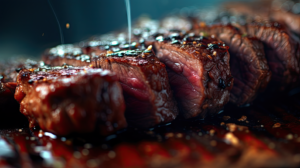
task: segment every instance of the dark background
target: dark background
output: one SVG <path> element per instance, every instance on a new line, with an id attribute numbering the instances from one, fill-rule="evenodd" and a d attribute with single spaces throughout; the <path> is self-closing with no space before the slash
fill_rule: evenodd
<path id="1" fill-rule="evenodd" d="M 60 44 L 60 36 L 58 26 L 47 0 L 0 0 L 0 59 L 9 58 L 16 56 L 23 56 L 38 57 L 46 48 L 53 47 Z M 50 0 L 51 3 L 56 13 L 62 28 L 65 43 L 74 43 L 88 38 L 93 35 L 102 34 L 127 26 L 127 17 L 124 0 Z M 131 0 L 131 11 L 133 21 L 142 15 L 147 15 L 154 19 L 158 19 L 169 13 L 183 11 L 187 8 L 205 8 L 220 3 L 224 2 L 224 0 Z M 68 22 L 70 25 L 69 30 L 65 27 Z"/>

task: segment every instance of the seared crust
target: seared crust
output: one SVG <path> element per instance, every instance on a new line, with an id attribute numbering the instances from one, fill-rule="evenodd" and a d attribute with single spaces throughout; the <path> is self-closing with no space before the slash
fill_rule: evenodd
<path id="1" fill-rule="evenodd" d="M 157 59 L 151 49 L 143 50 L 122 50 L 125 48 L 120 48 L 120 51 L 114 53 L 112 50 L 116 51 L 114 46 L 110 46 L 111 48 L 107 51 L 102 49 L 102 44 L 94 49 L 90 49 L 88 54 L 93 55 L 94 51 L 101 53 L 100 56 L 95 56 L 85 61 L 81 60 L 82 55 L 66 54 L 62 56 L 57 55 L 57 53 L 51 54 L 45 54 L 44 59 L 45 62 L 51 65 L 60 65 L 64 63 L 77 66 L 80 65 L 89 65 L 93 67 L 111 70 L 116 73 L 117 78 L 121 83 L 124 93 L 126 105 L 126 118 L 130 126 L 145 128 L 153 126 L 157 124 L 170 122 L 175 119 L 178 114 L 177 106 L 171 91 L 165 65 Z M 144 45 L 140 43 L 135 43 L 136 47 L 144 48 Z M 119 43 L 119 47 L 123 45 Z M 88 59 L 88 55 L 86 55 Z"/>
<path id="2" fill-rule="evenodd" d="M 95 133 L 101 135 L 107 135 L 126 126 L 124 115 L 125 106 L 120 85 L 116 81 L 116 77 L 110 72 L 106 70 L 82 68 L 75 68 L 64 66 L 66 67 L 44 68 L 40 68 L 33 71 L 25 69 L 20 72 L 17 79 L 18 85 L 15 95 L 15 99 L 21 104 L 20 111 L 29 119 L 29 127 L 32 128 L 39 125 L 43 130 L 52 132 L 59 135 L 67 135 L 71 133 Z"/>
<path id="3" fill-rule="evenodd" d="M 171 91 L 167 74 L 164 64 L 160 62 L 151 50 L 146 50 L 143 52 L 139 52 L 131 51 L 132 55 L 127 52 L 129 51 L 115 53 L 108 55 L 103 55 L 93 59 L 93 67 L 100 67 L 104 69 L 108 69 L 116 73 L 125 93 L 126 109 L 126 118 L 130 125 L 137 127 L 147 128 L 157 124 L 170 122 L 175 119 L 178 114 L 178 110 Z M 120 56 L 121 53 L 127 53 L 128 56 Z"/>
<path id="4" fill-rule="evenodd" d="M 271 78 L 271 73 L 265 56 L 263 44 L 256 38 L 252 38 L 246 35 L 242 35 L 237 28 L 230 25 L 215 25 L 211 26 L 200 27 L 195 31 L 198 33 L 204 32 L 208 34 L 214 35 L 219 38 L 223 41 L 230 47 L 229 50 L 231 57 L 230 64 L 231 68 L 231 72 L 235 80 L 234 81 L 233 89 L 231 91 L 230 101 L 235 104 L 240 105 L 251 103 L 256 97 L 259 91 L 264 90 L 268 84 Z"/>
<path id="5" fill-rule="evenodd" d="M 282 90 L 295 87 L 299 81 L 299 76 L 300 70 L 299 64 L 300 58 L 299 49 L 299 45 L 290 35 L 288 31 L 285 27 L 281 25 L 277 22 L 265 21 L 264 22 L 260 21 L 254 21 L 256 22 L 248 23 L 245 27 L 247 32 L 249 36 L 253 36 L 260 40 L 264 43 L 266 55 L 268 62 L 270 68 L 272 72 L 272 84 L 276 87 Z"/>
<path id="6" fill-rule="evenodd" d="M 170 83 L 180 108 L 180 112 L 185 118 L 189 118 L 208 113 L 215 113 L 222 109 L 225 104 L 229 101 L 229 97 L 232 86 L 233 79 L 230 72 L 229 62 L 230 58 L 227 46 L 223 46 L 223 42 L 210 38 L 199 36 L 187 35 L 184 37 L 179 34 L 176 35 L 172 34 L 172 37 L 166 37 L 160 36 L 156 38 L 160 41 L 154 43 L 157 51 L 157 57 L 163 62 L 164 62 L 169 70 Z"/>

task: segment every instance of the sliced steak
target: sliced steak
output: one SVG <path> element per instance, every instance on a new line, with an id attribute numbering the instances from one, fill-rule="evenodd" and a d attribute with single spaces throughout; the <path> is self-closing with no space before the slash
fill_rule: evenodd
<path id="1" fill-rule="evenodd" d="M 125 98 L 126 106 L 126 110 L 125 114 L 128 122 L 131 126 L 144 128 L 153 126 L 157 124 L 169 122 L 175 119 L 178 113 L 177 107 L 171 92 L 167 73 L 165 67 L 155 56 L 153 52 L 149 50 L 143 50 L 145 51 L 137 50 L 129 50 L 116 52 L 108 51 L 109 54 L 103 54 L 97 57 L 94 57 L 91 62 L 93 67 L 108 69 L 115 72 L 122 86 Z M 60 65 L 62 62 L 73 65 L 78 65 L 77 62 L 76 57 L 68 57 L 68 58 L 57 56 L 50 56 L 55 57 L 52 62 L 47 62 L 52 65 Z M 86 62 L 82 63 L 86 65 L 90 64 Z M 100 52 L 106 52 L 105 50 Z M 47 60 L 47 57 L 43 58 Z"/>
<path id="2" fill-rule="evenodd" d="M 51 68 L 47 67 L 38 68 L 34 70 L 22 69 L 18 76 L 18 86 L 15 95 L 15 99 L 21 104 L 20 111 L 29 119 L 29 127 L 32 128 L 39 125 L 43 130 L 52 132 L 59 135 L 67 135 L 73 133 L 96 133 L 100 135 L 107 135 L 126 126 L 126 121 L 124 115 L 125 106 L 123 98 L 121 86 L 116 80 L 116 76 L 108 70 L 81 68 L 76 68 L 66 66 L 62 67 L 55 67 Z"/>
<path id="3" fill-rule="evenodd" d="M 230 58 L 231 73 L 234 78 L 233 90 L 231 90 L 230 101 L 235 104 L 240 105 L 251 103 L 255 98 L 258 92 L 264 90 L 268 84 L 271 78 L 271 73 L 265 56 L 263 44 L 256 38 L 252 38 L 241 34 L 234 26 L 228 25 L 218 25 L 199 27 L 196 31 L 196 33 L 210 34 L 214 35 L 218 38 L 225 42 L 225 44 L 229 46 Z"/>
<path id="4" fill-rule="evenodd" d="M 255 15 L 244 15 L 245 11 L 241 11 L 237 10 L 235 13 L 231 12 L 220 13 L 215 16 L 211 22 L 216 23 L 227 24 L 231 24 L 238 28 L 241 33 L 250 37 L 256 38 L 262 42 L 264 46 L 265 55 L 268 62 L 269 67 L 272 72 L 272 75 L 269 90 L 270 92 L 281 90 L 281 91 L 290 89 L 297 85 L 299 81 L 299 59 L 300 55 L 299 50 L 299 44 L 295 38 L 291 34 L 287 28 L 283 25 L 277 22 L 268 20 L 262 14 L 261 17 L 255 17 Z"/>
<path id="5" fill-rule="evenodd" d="M 179 34 L 172 34 L 168 37 L 160 36 L 156 37 L 155 47 L 157 51 L 157 56 L 167 67 L 170 83 L 179 106 L 181 114 L 186 118 L 194 117 L 200 115 L 204 116 L 207 112 L 212 114 L 220 111 L 227 102 L 229 101 L 230 91 L 233 85 L 233 79 L 230 72 L 229 62 L 230 58 L 227 46 L 223 46 L 224 43 L 212 38 L 208 38 L 201 36 L 188 35 L 184 37 Z"/>
<path id="6" fill-rule="evenodd" d="M 300 34 L 300 1 L 298 0 L 268 0 L 260 1 L 256 0 L 258 1 L 253 1 L 246 3 L 227 3 L 224 5 L 225 9 L 230 11 L 234 13 L 248 15 L 252 17 L 258 17 L 264 19 L 271 19 L 278 22 L 283 23 L 288 26 L 289 29 L 298 34 Z"/>
<path id="7" fill-rule="evenodd" d="M 37 62 L 30 60 L 26 60 L 19 58 L 13 58 L 15 59 L 8 60 L 1 63 L 0 64 L 0 117 L 0 128 L 8 128 L 23 127 L 27 125 L 28 125 L 28 123 L 26 119 L 19 111 L 19 104 L 14 98 L 15 88 L 16 90 L 17 85 L 16 80 L 18 73 L 21 69 L 26 67 L 29 68 L 35 67 L 37 66 Z"/>
<path id="8" fill-rule="evenodd" d="M 299 66 L 300 56 L 299 43 L 294 40 L 284 26 L 280 25 L 278 22 L 264 21 L 255 21 L 245 25 L 246 33 L 250 36 L 255 37 L 263 42 L 265 50 L 266 56 L 270 69 L 272 72 L 272 84 L 275 88 L 279 88 L 279 90 L 283 90 L 291 88 L 297 85 L 299 81 L 300 68 Z"/>
<path id="9" fill-rule="evenodd" d="M 98 58 L 93 60 L 93 66 L 111 70 L 116 73 L 122 86 L 124 93 L 126 104 L 126 119 L 130 125 L 144 128 L 153 126 L 157 124 L 170 122 L 170 121 L 174 120 L 178 113 L 177 107 L 170 88 L 167 72 L 164 64 L 159 61 L 155 56 L 150 47 L 148 49 L 143 51 L 137 50 L 122 51 L 106 55 L 101 56 Z"/>

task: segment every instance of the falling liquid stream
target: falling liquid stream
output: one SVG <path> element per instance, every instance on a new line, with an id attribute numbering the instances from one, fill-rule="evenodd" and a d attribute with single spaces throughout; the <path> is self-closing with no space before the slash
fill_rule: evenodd
<path id="1" fill-rule="evenodd" d="M 125 0 L 126 7 L 127 13 L 128 28 L 128 36 L 129 44 L 131 44 L 131 13 L 130 4 L 130 0 Z"/>

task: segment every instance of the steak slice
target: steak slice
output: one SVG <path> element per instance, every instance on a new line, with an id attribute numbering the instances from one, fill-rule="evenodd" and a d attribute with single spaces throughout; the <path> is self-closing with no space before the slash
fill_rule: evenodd
<path id="1" fill-rule="evenodd" d="M 106 52 L 111 54 L 103 54 L 97 57 L 92 58 L 91 62 L 93 67 L 108 69 L 116 73 L 117 77 L 121 84 L 125 98 L 126 108 L 125 115 L 129 125 L 136 127 L 147 128 L 157 124 L 169 122 L 175 119 L 178 113 L 177 107 L 171 92 L 165 65 L 156 58 L 153 52 L 149 50 L 128 50 L 115 52 L 111 51 L 101 51 L 102 53 Z M 63 63 L 74 65 L 82 64 L 89 65 L 89 62 L 78 63 L 79 60 L 75 58 L 81 56 L 67 57 L 62 57 L 52 55 L 48 57 L 55 57 L 51 59 L 44 57 L 44 60 L 51 60 L 46 63 L 53 65 L 60 65 Z"/>
<path id="2" fill-rule="evenodd" d="M 227 25 L 222 25 L 218 24 L 218 25 L 200 27 L 195 31 L 198 33 L 205 33 L 214 35 L 218 38 L 225 42 L 225 44 L 229 46 L 231 73 L 234 78 L 234 82 L 230 97 L 230 101 L 235 104 L 240 105 L 244 105 L 250 103 L 254 100 L 257 95 L 258 91 L 264 90 L 268 84 L 271 78 L 271 73 L 265 56 L 263 44 L 256 38 L 252 38 L 242 34 L 233 26 L 229 24 Z"/>
<path id="3" fill-rule="evenodd" d="M 254 21 L 245 25 L 246 33 L 250 36 L 255 37 L 263 42 L 265 50 L 267 60 L 270 68 L 272 72 L 272 85 L 281 90 L 289 89 L 295 87 L 299 81 L 299 76 L 300 70 L 299 64 L 300 54 L 299 43 L 294 40 L 284 26 L 279 24 L 278 22 L 264 21 Z"/>
<path id="4" fill-rule="evenodd" d="M 228 3 L 224 5 L 225 9 L 235 13 L 248 15 L 258 17 L 265 19 L 270 19 L 286 24 L 289 29 L 298 34 L 300 34 L 300 1 L 298 0 L 265 0 L 263 1 L 256 1 L 248 3 Z"/>
<path id="5" fill-rule="evenodd" d="M 28 67 L 26 68 L 31 68 L 37 66 L 37 62 L 30 60 L 26 60 L 19 58 L 13 58 L 15 59 L 8 60 L 1 63 L 0 64 L 0 117 L 0 128 L 10 128 L 23 127 L 29 124 L 28 123 L 27 119 L 19 111 L 19 104 L 14 98 L 14 96 L 15 90 L 17 86 L 16 79 L 19 71 L 23 68 Z"/>
<path id="6" fill-rule="evenodd" d="M 278 91 L 288 90 L 298 85 L 300 72 L 299 67 L 299 59 L 300 55 L 299 44 L 289 31 L 285 26 L 277 22 L 266 19 L 265 15 L 263 15 L 258 12 L 256 13 L 261 17 L 255 17 L 255 15 L 245 15 L 246 10 L 240 12 L 239 8 L 234 8 L 230 10 L 237 9 L 233 12 L 217 13 L 216 16 L 212 22 L 214 23 L 218 22 L 222 24 L 227 24 L 229 23 L 239 28 L 239 31 L 243 34 L 256 38 L 262 42 L 264 46 L 264 50 L 269 67 L 272 72 L 272 75 L 270 85 L 271 87 L 268 88 L 269 92 Z"/>
<path id="7" fill-rule="evenodd" d="M 170 88 L 167 72 L 164 64 L 160 62 L 149 47 L 148 49 L 143 51 L 137 50 L 122 51 L 110 54 L 103 55 L 93 60 L 93 67 L 100 67 L 104 69 L 108 69 L 116 73 L 123 89 L 126 103 L 126 110 L 125 115 L 128 122 L 132 126 L 144 128 L 153 126 L 157 124 L 170 122 L 170 121 L 174 120 L 178 113 L 177 107 Z"/>
<path id="8" fill-rule="evenodd" d="M 230 57 L 227 46 L 223 46 L 222 42 L 212 38 L 208 38 L 201 36 L 196 36 L 192 34 L 185 36 L 181 36 L 179 32 L 176 36 L 173 32 L 169 37 L 159 36 L 156 38 L 155 47 L 157 51 L 157 56 L 167 67 L 170 83 L 179 106 L 181 114 L 186 118 L 194 117 L 199 115 L 203 116 L 207 113 L 212 113 L 219 112 L 228 101 L 229 101 L 230 91 L 233 85 L 233 79 L 231 75 L 229 63 Z"/>
<path id="9" fill-rule="evenodd" d="M 32 70 L 24 69 L 19 73 L 17 81 L 18 85 L 15 95 L 15 99 L 20 103 L 20 111 L 29 119 L 29 127 L 32 128 L 39 125 L 43 130 L 52 132 L 59 135 L 67 135 L 73 133 L 96 133 L 100 135 L 107 135 L 126 126 L 126 121 L 124 115 L 125 107 L 122 92 L 120 85 L 116 80 L 116 76 L 107 70 L 85 68 L 80 67 L 76 68 L 66 66 L 62 67 L 43 67 Z"/>

